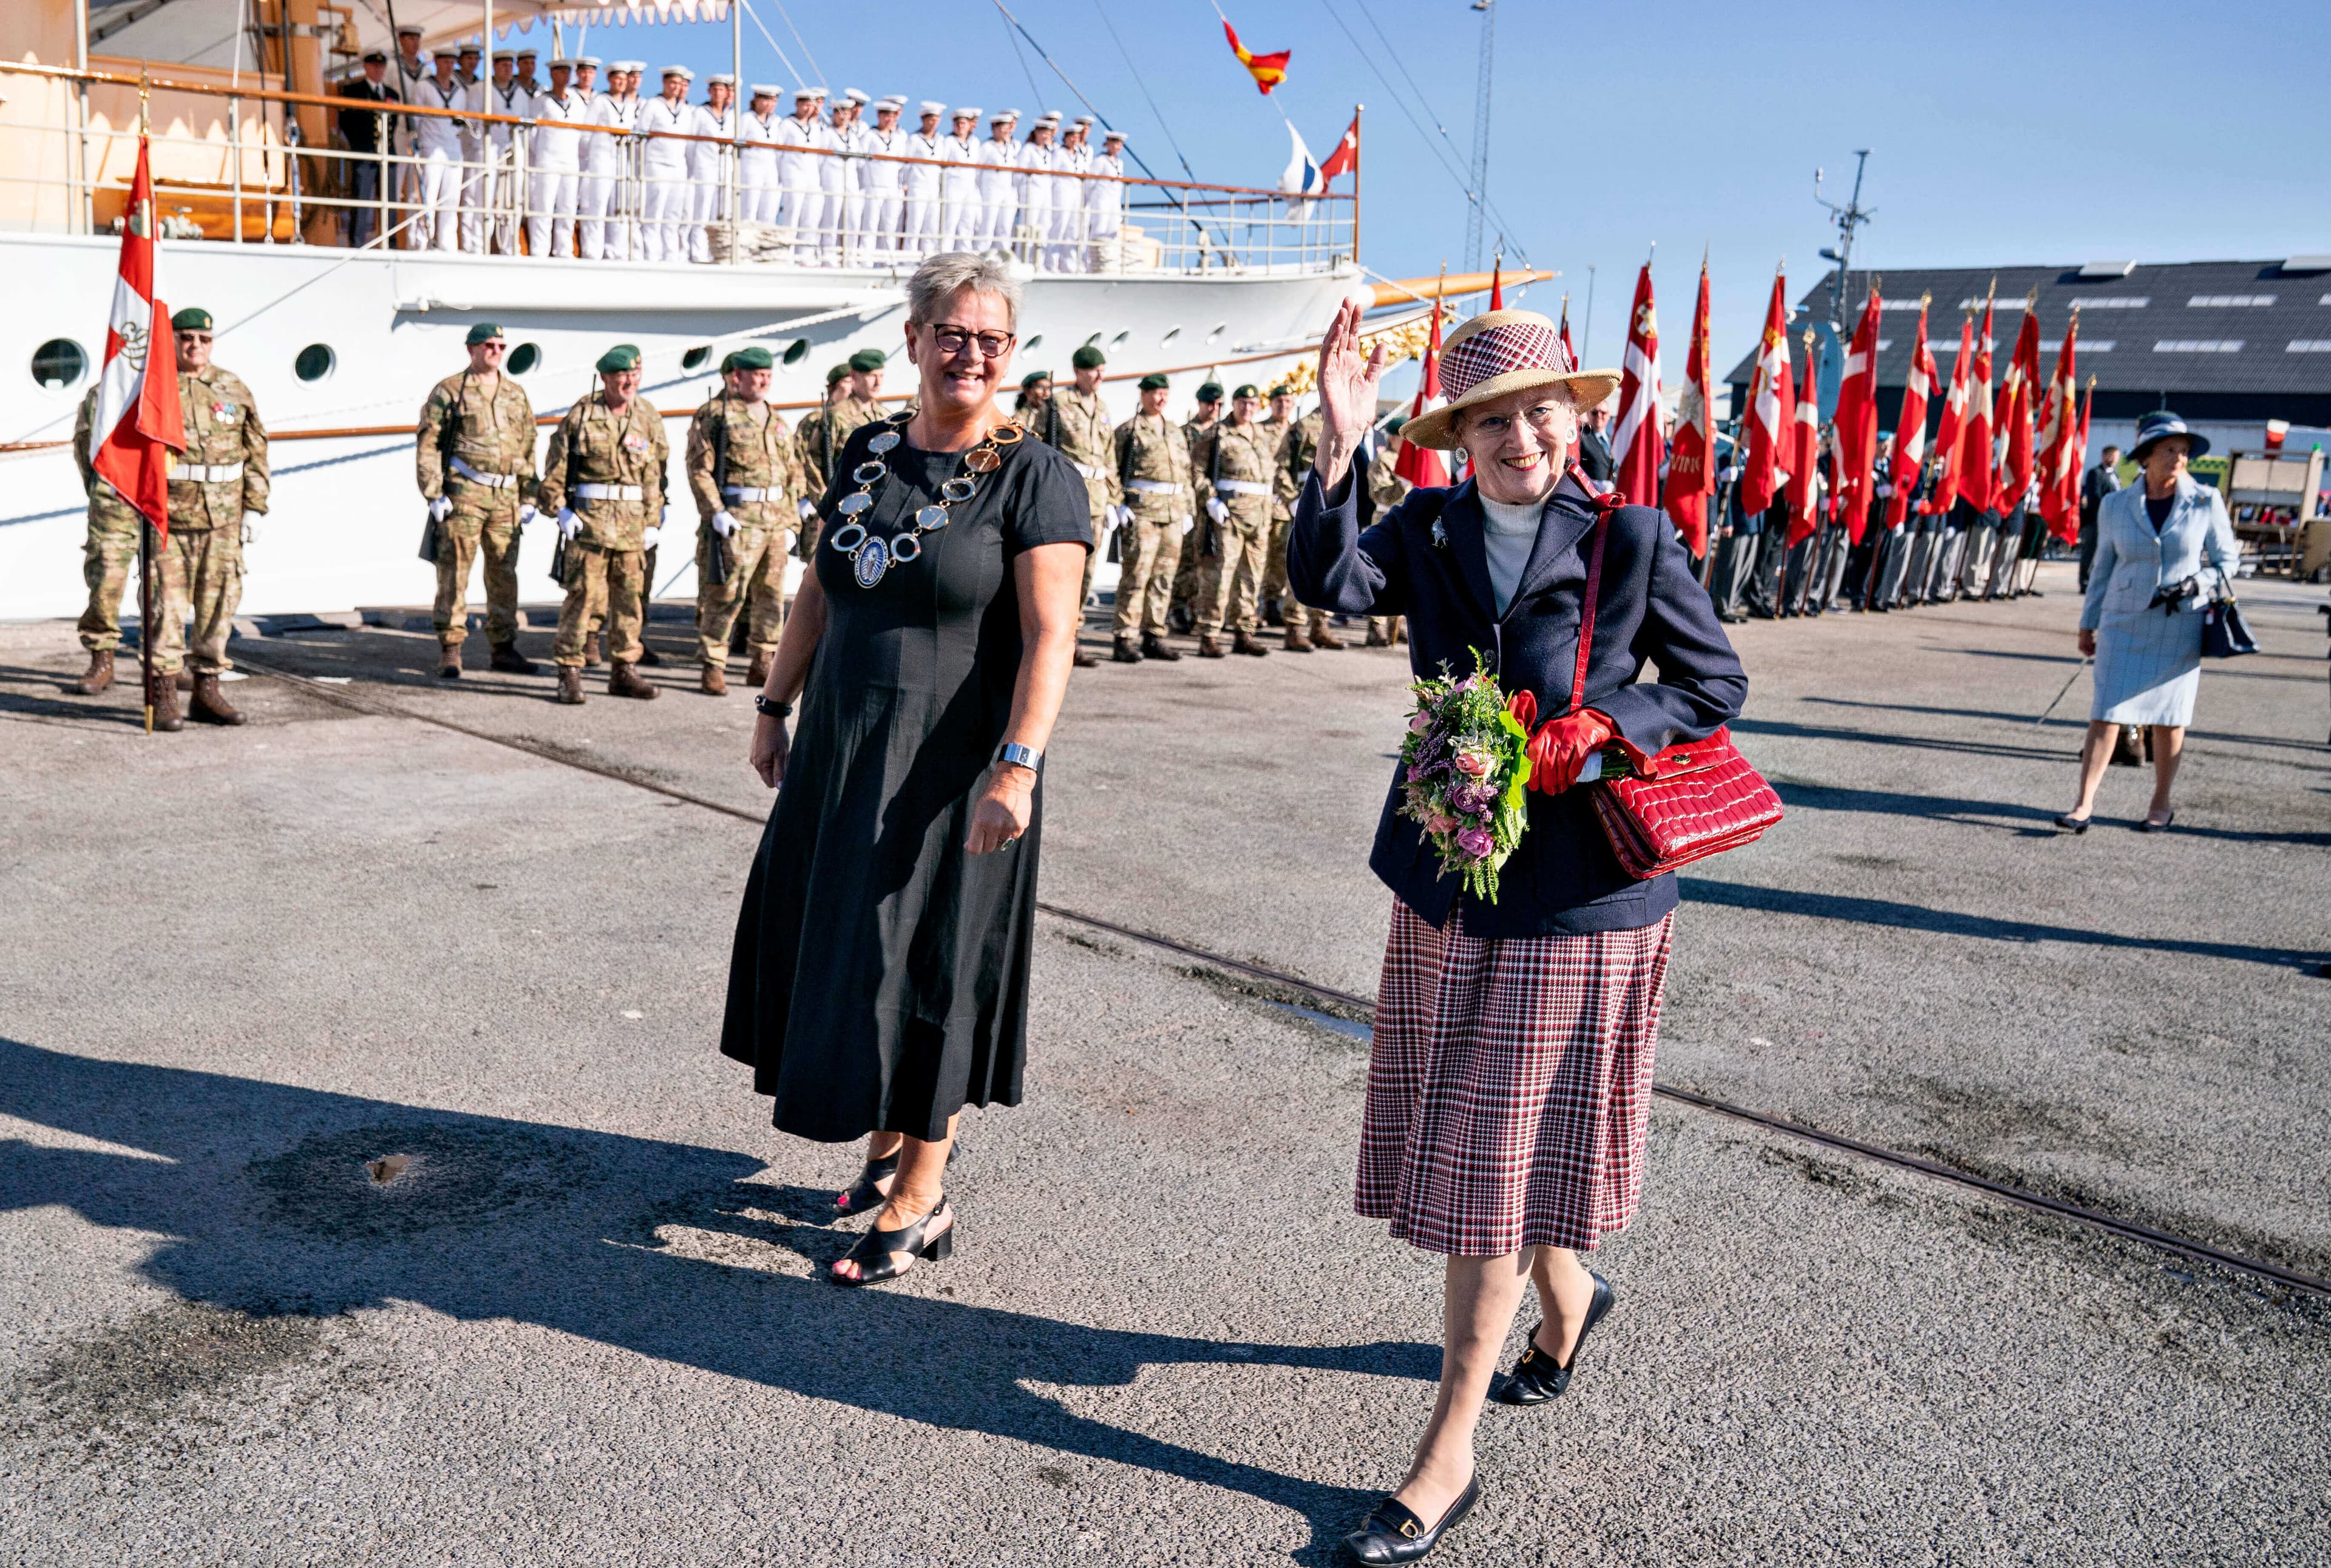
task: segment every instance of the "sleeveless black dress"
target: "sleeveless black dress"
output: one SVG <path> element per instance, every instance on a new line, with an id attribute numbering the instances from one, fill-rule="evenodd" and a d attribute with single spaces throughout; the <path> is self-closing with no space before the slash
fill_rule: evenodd
<path id="1" fill-rule="evenodd" d="M 1023 650 L 1014 563 L 1021 551 L 1049 543 L 1092 543 L 1085 483 L 1066 457 L 1032 437 L 1012 447 L 942 528 L 921 536 L 921 554 L 861 587 L 850 556 L 832 547 L 835 502 L 859 487 L 848 478 L 889 421 L 864 425 L 846 442 L 819 512 L 827 519 L 813 563 L 827 603 L 827 622 L 800 703 L 788 767 L 747 882 L 733 948 L 721 1051 L 753 1067 L 756 1092 L 772 1096 L 777 1129 L 819 1141 L 850 1140 L 878 1130 L 936 1139 L 962 1106 L 1020 1103 L 1042 810 L 1041 781 L 1029 829 L 1016 843 L 982 857 L 965 851 L 972 804 L 1004 736 Z M 962 469 L 962 453 L 926 453 L 902 442 L 887 453 L 890 476 L 876 485 L 870 532 L 888 541 Z"/>

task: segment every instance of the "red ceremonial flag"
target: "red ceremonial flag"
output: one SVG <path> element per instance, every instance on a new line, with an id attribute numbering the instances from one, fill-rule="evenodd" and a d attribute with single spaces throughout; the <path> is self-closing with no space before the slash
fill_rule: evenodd
<path id="1" fill-rule="evenodd" d="M 1652 283 L 1647 261 L 1639 273 L 1622 362 L 1620 400 L 1611 439 L 1614 489 L 1640 504 L 1652 504 L 1660 493 L 1660 470 L 1666 454 L 1660 403 L 1662 392 Z"/>
<path id="2" fill-rule="evenodd" d="M 1687 356 L 1686 382 L 1679 402 L 1662 500 L 1664 508 L 1682 533 L 1693 556 L 1705 556 L 1708 546 L 1708 513 L 1716 485 L 1714 434 L 1710 402 L 1712 366 L 1710 286 L 1707 265 L 1704 260 Z"/>
<path id="3" fill-rule="evenodd" d="M 1834 420 L 1840 470 L 1836 499 L 1854 544 L 1860 542 L 1871 495 L 1873 469 L 1879 458 L 1877 437 L 1876 366 L 1881 304 L 1879 292 L 1873 283 L 1845 360 Z"/>
<path id="4" fill-rule="evenodd" d="M 1575 369 L 1579 366 L 1578 356 L 1572 337 L 1567 311 L 1568 296 L 1565 292 L 1563 298 L 1558 325 L 1557 335 L 1565 362 Z"/>
<path id="5" fill-rule="evenodd" d="M 1904 524 L 1910 501 L 1915 493 L 1926 453 L 1926 419 L 1937 378 L 1937 369 L 1927 340 L 1927 307 L 1922 302 L 1911 361 L 1899 414 L 1897 421 L 1891 467 L 1892 493 L 1888 501 L 1884 526 L 1890 530 Z"/>
<path id="6" fill-rule="evenodd" d="M 147 145 L 141 134 L 124 228 L 101 372 L 91 425 L 91 467 L 166 538 L 168 518 L 168 453 L 186 447 L 168 309 L 156 290 L 155 223 Z"/>
<path id="7" fill-rule="evenodd" d="M 1356 117 L 1328 156 L 1318 166 L 1323 182 L 1344 173 L 1356 174 L 1358 168 L 1359 143 L 1359 119 L 1356 112 Z"/>
<path id="8" fill-rule="evenodd" d="M 1493 259 L 1493 272 L 1488 309 L 1493 310 L 1503 309 L 1501 278 L 1501 253 Z"/>
<path id="9" fill-rule="evenodd" d="M 1744 513 L 1755 514 L 1768 509 L 1788 477 L 1795 412 L 1791 362 L 1784 334 L 1789 314 L 1784 297 L 1784 276 L 1776 272 L 1752 379 L 1747 406 L 1747 461 L 1740 482 L 1740 504 Z"/>
<path id="10" fill-rule="evenodd" d="M 1446 488 L 1451 482 L 1446 461 L 1441 451 L 1403 440 L 1400 455 L 1395 461 L 1394 473 L 1415 488 Z M 1439 301 L 1434 302 L 1430 337 L 1419 385 L 1409 416 L 1413 420 L 1442 404 L 1439 363 L 1442 345 Z"/>
<path id="11" fill-rule="evenodd" d="M 1817 508 L 1820 431 L 1818 417 L 1818 370 L 1810 333 L 1806 341 L 1807 362 L 1803 393 L 1794 404 L 1792 487 L 1790 497 L 1788 543 L 1793 546 L 1813 534 L 1820 525 Z"/>
<path id="12" fill-rule="evenodd" d="M 1230 46 L 1241 62 L 1252 77 L 1261 93 L 1267 95 L 1284 80 L 1291 51 L 1285 50 L 1259 54 L 1251 52 L 1242 45 L 1232 24 L 1224 16 L 1223 24 Z"/>
<path id="13" fill-rule="evenodd" d="M 2077 540 L 2079 517 L 2079 478 L 2084 450 L 2074 447 L 2078 431 L 2074 408 L 2077 396 L 2076 346 L 2079 315 L 2075 309 L 2068 324 L 2053 376 L 2048 387 L 2042 416 L 2039 461 L 2042 514 L 2050 533 L 2069 542 Z"/>
<path id="14" fill-rule="evenodd" d="M 1972 317 L 1963 319 L 1962 335 L 1934 449 L 1936 467 L 1936 483 L 1921 511 L 1929 514 L 1947 514 L 1958 497 L 1961 474 L 1962 445 L 1974 354 Z"/>
<path id="15" fill-rule="evenodd" d="M 2027 302 L 2023 321 L 2003 383 L 1996 430 L 2000 452 L 1993 494 L 1994 510 L 2009 513 L 2027 497 L 2033 475 L 2033 399 L 2039 385 L 2039 330 L 2035 313 Z"/>
<path id="16" fill-rule="evenodd" d="M 1994 344 L 1993 302 L 1986 299 L 1984 320 L 1975 338 L 1975 354 L 1968 381 L 1963 428 L 1957 461 L 1958 497 L 1977 512 L 1990 511 L 1993 506 L 1993 462 L 1994 406 L 1991 378 Z"/>

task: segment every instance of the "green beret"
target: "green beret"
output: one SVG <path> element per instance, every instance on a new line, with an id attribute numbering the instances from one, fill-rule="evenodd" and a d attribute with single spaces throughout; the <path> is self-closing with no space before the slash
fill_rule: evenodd
<path id="1" fill-rule="evenodd" d="M 1260 397 L 1261 394 L 1253 384 L 1241 384 L 1232 394 L 1233 399 Z"/>
<path id="2" fill-rule="evenodd" d="M 887 362 L 886 355 L 880 350 L 869 348 L 861 350 L 852 355 L 847 363 L 848 370 L 858 373 L 869 373 L 883 369 Z"/>
<path id="3" fill-rule="evenodd" d="M 1032 390 L 1038 384 L 1051 381 L 1051 372 L 1039 370 L 1028 373 L 1024 375 L 1021 384 L 1021 388 L 1023 392 Z"/>
<path id="4" fill-rule="evenodd" d="M 849 365 L 843 364 L 830 367 L 826 376 L 826 385 L 830 388 L 845 379 L 849 373 Z"/>
<path id="5" fill-rule="evenodd" d="M 1283 384 L 1272 385 L 1267 395 L 1273 398 L 1293 395 L 1291 389 Z"/>
<path id="6" fill-rule="evenodd" d="M 1169 385 L 1169 378 L 1165 373 L 1153 373 L 1142 377 L 1138 383 L 1138 389 L 1142 391 L 1166 389 Z"/>
<path id="7" fill-rule="evenodd" d="M 487 323 L 479 323 L 470 328 L 465 339 L 466 346 L 473 347 L 503 337 L 502 329 L 497 325 Z"/>
<path id="8" fill-rule="evenodd" d="M 635 347 L 629 345 L 616 345 L 597 359 L 595 370 L 602 375 L 637 370 L 640 364 L 639 352 Z"/>
<path id="9" fill-rule="evenodd" d="M 1407 422 L 1407 416 L 1403 414 L 1395 414 L 1386 419 L 1382 427 L 1386 435 L 1396 434 Z"/>
<path id="10" fill-rule="evenodd" d="M 1223 397 L 1223 388 L 1218 382 L 1209 381 L 1201 385 L 1196 392 L 1196 400 L 1201 403 L 1218 402 Z"/>
<path id="11" fill-rule="evenodd" d="M 774 356 L 767 347 L 756 345 L 733 351 L 723 362 L 723 370 L 773 370 L 775 364 Z"/>
<path id="12" fill-rule="evenodd" d="M 207 311 L 200 308 L 187 308 L 176 312 L 170 320 L 174 331 L 214 331 L 213 318 Z"/>
<path id="13" fill-rule="evenodd" d="M 1106 364 L 1106 356 L 1099 347 L 1090 343 L 1076 348 L 1071 357 L 1072 366 L 1077 369 L 1090 369 L 1101 367 Z"/>

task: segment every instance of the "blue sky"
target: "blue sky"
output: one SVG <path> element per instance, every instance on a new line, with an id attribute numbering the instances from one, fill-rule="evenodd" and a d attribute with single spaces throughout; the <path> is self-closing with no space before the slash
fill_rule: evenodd
<path id="1" fill-rule="evenodd" d="M 1855 147 L 1874 147 L 1863 197 L 1879 214 L 1857 242 L 1856 265 L 1944 266 L 2126 258 L 2155 261 L 2331 252 L 2331 4 L 1836 4 L 1556 5 L 1548 0 L 1498 0 L 1489 195 L 1534 263 L 1565 274 L 1527 300 L 1551 314 L 1565 289 L 1582 318 L 1590 265 L 1597 269 L 1592 358 L 1615 365 L 1626 299 L 1651 242 L 1669 379 L 1679 371 L 1702 245 L 1711 255 L 1719 375 L 1754 341 L 1775 261 L 1786 256 L 1793 300 L 1821 271 L 1826 215 L 1812 198 L 1815 166 L 1850 184 Z M 1321 155 L 1365 102 L 1363 261 L 1395 277 L 1461 263 L 1465 235 L 1462 190 L 1433 149 L 1463 166 L 1470 154 L 1479 18 L 1462 0 L 1223 0 L 1249 48 L 1293 50 L 1288 83 L 1265 100 L 1229 52 L 1208 0 L 1004 0 L 1053 58 L 1164 176 L 1180 167 L 1157 112 L 1202 180 L 1270 185 L 1288 159 L 1283 109 Z M 1058 78 L 1009 33 L 992 0 L 904 0 L 881 9 L 784 0 L 828 84 L 996 107 L 1076 109 Z M 723 24 L 595 30 L 591 51 L 726 69 L 729 30 Z M 743 24 L 747 79 L 788 78 L 749 16 Z M 797 66 L 808 67 L 775 0 L 749 0 Z M 1447 127 L 1453 150 L 1430 133 L 1430 110 Z"/>

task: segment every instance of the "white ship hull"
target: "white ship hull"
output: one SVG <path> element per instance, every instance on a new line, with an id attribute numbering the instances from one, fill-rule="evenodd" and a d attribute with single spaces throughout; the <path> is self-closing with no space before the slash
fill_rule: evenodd
<path id="1" fill-rule="evenodd" d="M 613 343 L 634 343 L 644 354 L 643 393 L 670 420 L 676 462 L 688 417 L 716 385 L 719 356 L 749 341 L 769 347 L 781 359 L 771 397 L 812 406 L 829 367 L 861 347 L 901 350 L 904 271 L 560 261 L 480 256 L 186 242 L 162 245 L 160 291 L 174 309 L 200 304 L 217 322 L 216 360 L 249 384 L 273 438 L 271 509 L 249 550 L 242 608 L 248 615 L 342 612 L 366 605 L 425 603 L 434 594 L 434 569 L 416 557 L 423 509 L 414 481 L 411 425 L 433 383 L 464 365 L 463 336 L 473 322 L 499 323 L 513 347 L 535 344 L 540 361 L 520 378 L 538 414 L 556 414 L 595 385 L 591 365 Z M 0 234 L 0 269 L 15 305 L 0 321 L 0 443 L 59 443 L 0 455 L 0 620 L 75 616 L 81 612 L 85 496 L 68 445 L 76 410 L 100 360 L 119 244 L 113 238 Z M 1073 349 L 1096 339 L 1110 355 L 1106 395 L 1119 418 L 1133 412 L 1135 377 L 1166 370 L 1180 414 L 1204 379 L 1267 384 L 1305 356 L 1344 298 L 1365 290 L 1350 267 L 1277 273 L 1030 276 L 1014 369 L 1050 368 L 1065 379 Z M 28 369 L 40 345 L 62 337 L 82 347 L 89 368 L 67 386 L 41 386 Z M 523 569 L 527 598 L 547 597 L 548 532 L 542 529 Z M 319 344 L 331 351 L 331 371 L 307 382 L 294 369 L 303 351 Z M 659 594 L 693 593 L 692 571 L 672 559 Z M 885 391 L 910 391 L 912 370 L 900 360 Z M 693 509 L 682 506 L 673 519 L 692 536 Z"/>

